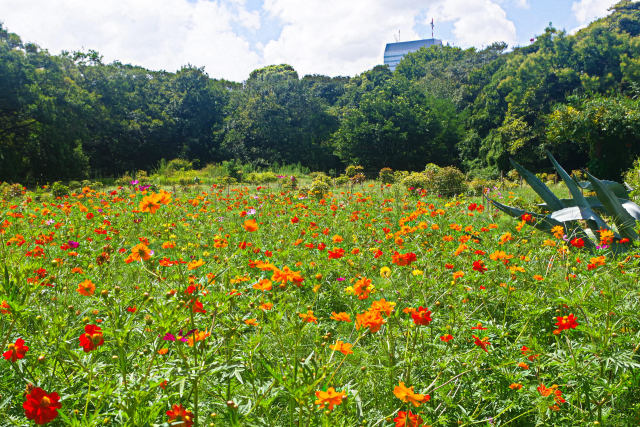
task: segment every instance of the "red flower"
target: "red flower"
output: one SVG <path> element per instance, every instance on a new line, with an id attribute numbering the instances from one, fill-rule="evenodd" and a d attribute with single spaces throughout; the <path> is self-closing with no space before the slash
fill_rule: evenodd
<path id="1" fill-rule="evenodd" d="M 400 254 L 396 250 L 392 256 L 392 261 L 393 263 L 398 265 L 399 266 L 406 266 L 417 260 L 417 257 L 415 253 L 411 252 L 404 254 Z"/>
<path id="2" fill-rule="evenodd" d="M 440 337 L 440 340 L 444 342 L 448 342 L 452 340 L 453 338 L 454 337 L 450 334 L 448 334 Z"/>
<path id="3" fill-rule="evenodd" d="M 428 325 L 432 320 L 431 316 L 431 311 L 424 307 L 420 306 L 417 310 L 412 312 L 411 315 L 413 320 L 416 325 Z"/>
<path id="4" fill-rule="evenodd" d="M 584 247 L 584 240 L 581 238 L 575 238 L 570 241 L 570 243 L 571 245 L 577 248 L 581 248 Z"/>
<path id="5" fill-rule="evenodd" d="M 9 351 L 8 349 L 3 355 L 6 360 L 10 360 L 11 362 L 15 362 L 19 359 L 23 359 L 25 354 L 30 348 L 24 345 L 24 341 L 22 338 L 18 338 L 15 343 L 8 344 Z"/>
<path id="6" fill-rule="evenodd" d="M 471 336 L 475 339 L 475 345 L 479 346 L 480 347 L 486 352 L 488 352 L 487 350 L 487 346 L 490 345 L 491 345 L 487 337 L 486 337 L 482 339 L 479 338 L 474 335 Z"/>
<path id="7" fill-rule="evenodd" d="M 478 260 L 473 262 L 473 270 L 483 273 L 488 270 L 485 266 L 483 261 L 482 260 Z"/>
<path id="8" fill-rule="evenodd" d="M 297 223 L 299 222 L 299 218 L 296 216 L 295 216 L 291 219 L 291 223 Z"/>
<path id="9" fill-rule="evenodd" d="M 193 413 L 185 409 L 182 405 L 174 404 L 171 410 L 165 412 L 169 418 L 168 421 L 171 426 L 190 427 L 193 425 Z"/>
<path id="10" fill-rule="evenodd" d="M 331 259 L 338 259 L 344 256 L 345 250 L 341 248 L 334 248 L 334 250 L 333 251 L 329 250 L 328 253 L 328 258 Z"/>
<path id="11" fill-rule="evenodd" d="M 85 325 L 85 333 L 79 336 L 80 345 L 83 349 L 84 352 L 89 352 L 104 344 L 103 334 L 99 326 L 89 324 L 91 325 Z"/>
<path id="12" fill-rule="evenodd" d="M 27 419 L 33 420 L 37 424 L 45 424 L 55 419 L 58 415 L 57 409 L 61 409 L 61 404 L 58 402 L 60 398 L 56 391 L 48 395 L 43 389 L 36 387 L 26 396 L 26 400 L 23 405 Z"/>
<path id="13" fill-rule="evenodd" d="M 395 427 L 420 427 L 423 425 L 423 421 L 418 414 L 413 414 L 410 410 L 407 412 L 403 411 L 399 411 L 397 417 L 393 419 L 395 423 Z"/>
<path id="14" fill-rule="evenodd" d="M 559 328 L 553 333 L 558 333 L 563 330 L 571 329 L 575 329 L 578 324 L 574 315 L 572 313 L 567 316 L 557 316 L 557 322 L 554 324 Z"/>

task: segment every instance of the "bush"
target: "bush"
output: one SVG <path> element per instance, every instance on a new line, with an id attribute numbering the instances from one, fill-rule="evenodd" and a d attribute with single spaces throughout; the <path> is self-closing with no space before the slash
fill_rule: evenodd
<path id="1" fill-rule="evenodd" d="M 344 185 L 349 182 L 349 177 L 345 175 L 340 175 L 334 179 L 335 185 L 338 186 Z"/>
<path id="2" fill-rule="evenodd" d="M 492 188 L 497 184 L 493 181 L 487 179 L 477 178 L 473 178 L 469 183 L 469 188 L 471 192 L 475 195 L 481 195 L 484 188 Z"/>
<path id="3" fill-rule="evenodd" d="M 171 172 L 180 171 L 188 171 L 193 169 L 193 163 L 185 159 L 176 158 L 168 162 L 166 166 L 166 169 Z"/>
<path id="4" fill-rule="evenodd" d="M 402 180 L 408 176 L 409 176 L 409 172 L 407 171 L 395 171 L 393 174 L 394 178 L 394 182 L 402 182 Z"/>
<path id="5" fill-rule="evenodd" d="M 623 181 L 632 188 L 631 196 L 635 198 L 640 196 L 640 158 L 637 158 L 633 164 L 633 167 L 623 174 Z"/>
<path id="6" fill-rule="evenodd" d="M 349 177 L 349 181 L 353 184 L 358 184 L 363 182 L 366 180 L 366 176 L 362 173 L 357 173 L 357 174 L 350 178 Z"/>
<path id="7" fill-rule="evenodd" d="M 385 167 L 386 168 L 382 168 L 379 172 L 379 178 L 382 183 L 387 184 L 393 184 L 395 181 L 395 176 L 393 171 L 391 168 Z"/>
<path id="8" fill-rule="evenodd" d="M 311 184 L 309 194 L 319 199 L 324 198 L 329 191 L 330 187 L 329 183 L 323 180 L 316 178 Z"/>
<path id="9" fill-rule="evenodd" d="M 10 198 L 17 197 L 23 194 L 23 186 L 17 183 L 11 184 L 5 182 L 0 185 L 0 195 L 4 198 Z"/>
<path id="10" fill-rule="evenodd" d="M 126 174 L 115 180 L 116 185 L 123 186 L 127 186 L 132 185 L 133 178 L 130 175 Z"/>
<path id="11" fill-rule="evenodd" d="M 458 169 L 452 166 L 448 166 L 439 169 L 439 171 L 434 174 L 429 184 L 428 189 L 435 193 L 445 196 L 452 196 L 458 194 L 463 193 L 467 190 L 467 186 L 464 174 Z"/>
<path id="12" fill-rule="evenodd" d="M 358 174 L 358 173 L 362 173 L 365 169 L 361 166 L 351 165 L 348 165 L 345 171 L 345 175 L 349 178 L 352 178 Z"/>
<path id="13" fill-rule="evenodd" d="M 298 185 L 297 178 L 293 175 L 289 177 L 284 177 L 282 183 L 282 188 L 286 190 L 294 190 L 298 188 Z"/>
<path id="14" fill-rule="evenodd" d="M 229 161 L 223 161 L 221 168 L 223 170 L 224 176 L 234 178 L 239 183 L 242 179 L 242 166 L 240 162 L 234 159 Z"/>
<path id="15" fill-rule="evenodd" d="M 51 188 L 52 194 L 56 197 L 62 197 L 69 194 L 69 187 L 65 185 L 61 182 L 59 181 L 55 181 L 57 182 L 54 182 Z"/>
<path id="16" fill-rule="evenodd" d="M 278 180 L 278 178 L 276 174 L 267 170 L 266 172 L 252 172 L 245 176 L 245 180 L 250 183 L 260 184 L 265 183 L 274 182 Z"/>
<path id="17" fill-rule="evenodd" d="M 401 182 L 403 186 L 409 189 L 413 188 L 414 189 L 427 189 L 429 186 L 429 175 L 425 173 L 421 172 L 412 172 L 403 178 Z"/>

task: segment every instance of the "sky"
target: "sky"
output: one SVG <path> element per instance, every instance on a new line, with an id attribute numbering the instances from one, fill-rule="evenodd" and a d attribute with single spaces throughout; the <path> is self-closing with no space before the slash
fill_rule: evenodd
<path id="1" fill-rule="evenodd" d="M 7 30 L 18 34 L 24 42 L 33 42 L 55 55 L 62 51 L 97 50 L 107 63 L 116 60 L 156 70 L 176 71 L 185 65 L 202 66 L 211 78 L 245 81 L 251 71 L 266 65 L 285 63 L 292 65 L 300 75 L 315 74 L 353 76 L 382 63 L 385 43 L 431 38 L 431 20 L 435 21 L 434 36 L 453 46 L 482 48 L 496 41 L 504 41 L 511 47 L 527 45 L 551 23 L 556 28 L 570 33 L 607 14 L 615 0 L 300 0 L 0 0 L 0 21 Z"/>

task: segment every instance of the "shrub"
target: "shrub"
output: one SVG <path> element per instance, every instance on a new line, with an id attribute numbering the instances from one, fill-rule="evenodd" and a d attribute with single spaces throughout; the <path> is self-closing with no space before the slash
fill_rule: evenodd
<path id="1" fill-rule="evenodd" d="M 349 177 L 349 181 L 353 184 L 358 184 L 363 182 L 366 180 L 366 176 L 362 173 L 357 173 L 357 174 L 350 178 Z"/>
<path id="2" fill-rule="evenodd" d="M 335 185 L 339 186 L 344 185 L 348 182 L 349 182 L 349 177 L 345 175 L 340 175 L 334 179 Z"/>
<path id="3" fill-rule="evenodd" d="M 382 168 L 379 172 L 379 178 L 382 183 L 387 184 L 393 184 L 395 181 L 395 176 L 393 171 L 391 168 L 385 167 L 386 168 Z"/>
<path id="4" fill-rule="evenodd" d="M 409 189 L 412 188 L 416 189 L 419 188 L 423 189 L 427 189 L 429 185 L 429 177 L 426 173 L 420 172 L 412 172 L 403 178 L 401 182 L 403 186 Z"/>
<path id="5" fill-rule="evenodd" d="M 65 185 L 61 182 L 59 181 L 55 181 L 57 182 L 54 182 L 51 188 L 52 194 L 56 197 L 62 197 L 69 194 L 69 187 Z"/>
<path id="6" fill-rule="evenodd" d="M 394 182 L 400 182 L 409 175 L 409 172 L 407 171 L 396 171 L 393 173 L 394 177 Z"/>
<path id="7" fill-rule="evenodd" d="M 635 160 L 632 168 L 625 172 L 623 176 L 623 181 L 632 188 L 631 196 L 635 198 L 636 197 L 640 196 L 640 158 Z"/>
<path id="8" fill-rule="evenodd" d="M 193 163 L 185 159 L 176 158 L 168 162 L 166 166 L 166 169 L 171 172 L 178 171 L 185 171 L 192 170 L 193 168 Z"/>
<path id="9" fill-rule="evenodd" d="M 490 180 L 481 178 L 475 178 L 470 181 L 468 186 L 471 191 L 474 195 L 481 195 L 484 188 L 491 188 L 496 185 L 495 181 Z"/>
<path id="10" fill-rule="evenodd" d="M 5 182 L 0 185 L 0 195 L 4 198 L 10 198 L 17 197 L 23 194 L 23 186 L 17 183 L 11 184 Z"/>
<path id="11" fill-rule="evenodd" d="M 309 193 L 318 199 L 322 199 L 329 192 L 330 186 L 326 181 L 319 179 L 315 179 L 311 184 Z"/>
<path id="12" fill-rule="evenodd" d="M 294 190 L 298 188 L 298 185 L 297 178 L 293 175 L 289 177 L 284 177 L 282 183 L 282 188 L 286 190 Z"/>
<path id="13" fill-rule="evenodd" d="M 430 180 L 428 189 L 435 193 L 445 196 L 451 196 L 465 192 L 467 188 L 465 177 L 461 171 L 455 167 L 451 166 L 447 166 L 439 169 Z"/>
<path id="14" fill-rule="evenodd" d="M 240 162 L 234 159 L 229 161 L 223 161 L 221 168 L 225 176 L 233 178 L 238 182 L 242 181 L 242 166 Z"/>
<path id="15" fill-rule="evenodd" d="M 345 174 L 348 178 L 352 178 L 358 174 L 358 173 L 362 173 L 364 169 L 362 166 L 350 165 L 345 169 Z"/>

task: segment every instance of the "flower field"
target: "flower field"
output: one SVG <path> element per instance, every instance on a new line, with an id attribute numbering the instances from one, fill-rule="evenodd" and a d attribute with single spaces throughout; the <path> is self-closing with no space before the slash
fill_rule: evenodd
<path id="1" fill-rule="evenodd" d="M 482 204 L 482 199 L 447 199 L 374 182 L 317 198 L 278 188 L 192 186 L 173 191 L 132 186 L 101 190 L 87 187 L 77 194 L 35 200 L 26 194 L 0 202 L 0 365 L 0 425 L 101 425 L 402 426 L 443 425 L 637 425 L 640 421 L 640 267 L 637 247 L 616 257 L 605 247 L 589 253 L 560 229 L 554 238 L 513 220 Z"/>

